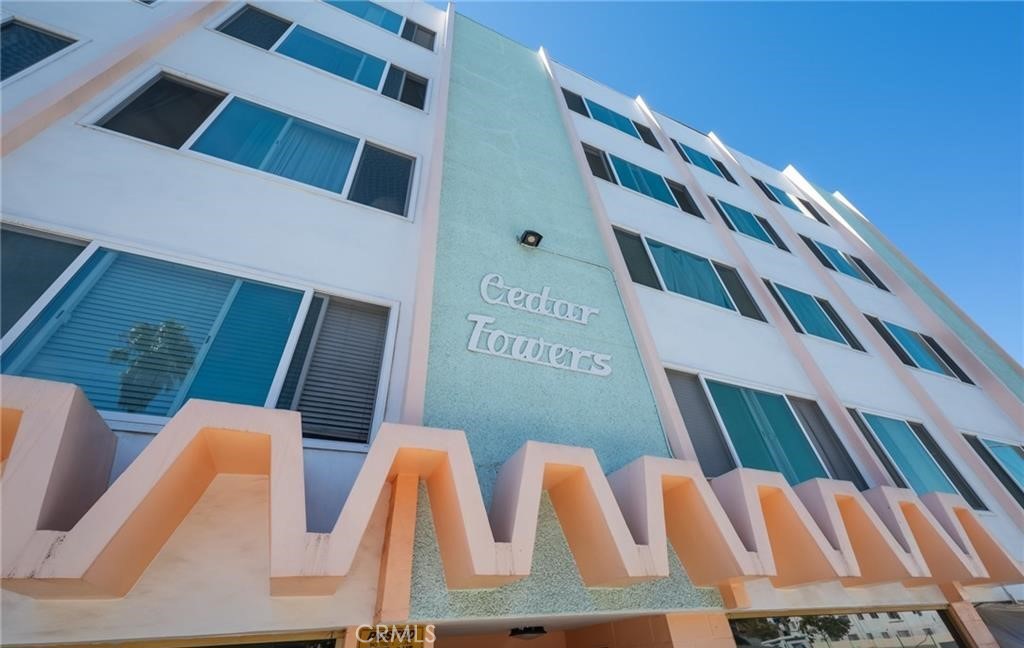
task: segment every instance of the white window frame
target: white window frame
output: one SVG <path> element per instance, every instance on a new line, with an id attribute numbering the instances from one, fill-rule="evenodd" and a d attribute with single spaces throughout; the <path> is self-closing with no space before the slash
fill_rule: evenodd
<path id="1" fill-rule="evenodd" d="M 752 211 L 727 202 L 732 207 L 748 212 L 753 216 L 758 226 L 768 239 L 767 241 L 739 230 L 735 222 L 722 205 L 722 201 L 708 194 L 708 198 L 716 202 L 728 221 L 732 226 L 731 233 L 756 241 L 761 244 L 767 245 L 781 252 L 786 253 L 787 251 L 780 248 L 775 244 L 774 240 L 758 219 L 763 217 Z"/>
<path id="2" fill-rule="evenodd" d="M 671 205 L 653 197 L 626 186 L 622 182 L 620 177 L 611 159 L 613 154 L 597 146 L 584 142 L 588 146 L 603 153 L 607 164 L 615 181 L 613 184 L 635 195 L 640 196 L 665 208 L 683 211 L 679 205 L 667 184 L 668 178 L 645 167 L 641 167 L 661 178 L 665 182 L 665 186 L 673 202 Z M 615 156 L 627 163 L 639 167 L 641 166 L 619 156 Z M 683 182 L 676 180 L 672 181 L 685 186 Z M 591 174 L 595 179 L 604 180 L 592 174 Z"/>
<path id="3" fill-rule="evenodd" d="M 300 282 L 274 274 L 260 272 L 206 259 L 181 256 L 114 240 L 95 238 L 0 340 L 0 352 L 5 352 L 94 254 L 103 249 L 164 261 L 198 269 L 226 274 L 239 280 L 250 280 L 268 284 L 281 288 L 301 291 L 303 295 L 263 406 L 274 410 L 314 293 L 388 308 L 388 320 L 370 431 L 366 443 L 338 440 L 303 438 L 303 447 L 366 453 L 383 422 L 387 404 L 397 333 L 399 301 L 381 298 L 334 286 L 311 287 L 308 282 Z M 173 417 L 104 410 L 97 411 L 113 430 L 155 434 L 160 431 Z"/>
<path id="4" fill-rule="evenodd" d="M 862 269 L 853 261 L 850 254 L 839 248 L 819 241 L 811 237 L 808 237 L 822 255 L 829 263 L 829 269 L 840 275 L 859 280 L 880 290 L 864 273 Z M 848 263 L 858 272 L 858 276 L 855 277 L 839 270 L 829 257 L 822 246 L 826 246 L 833 249 L 845 258 Z"/>
<path id="5" fill-rule="evenodd" d="M 246 2 L 240 7 L 235 7 L 220 13 L 213 19 L 206 22 L 204 26 L 207 30 L 264 53 L 269 53 L 280 59 L 294 63 L 325 77 L 345 83 L 364 92 L 369 92 L 401 105 L 420 114 L 431 114 L 434 85 L 429 75 L 407 69 L 384 57 L 367 51 L 311 28 L 296 21 L 260 7 L 250 2 Z M 374 89 L 365 85 L 284 54 L 278 51 L 283 42 L 300 26 L 326 38 L 336 41 L 385 62 L 385 66 L 380 80 Z M 269 48 L 265 49 L 222 31 L 219 28 L 236 15 L 247 8 L 252 8 L 289 24 L 283 33 Z M 412 73 L 427 80 L 427 90 L 424 102 L 424 107 L 420 109 L 399 100 L 383 95 L 383 90 L 388 74 L 393 66 Z"/>
<path id="6" fill-rule="evenodd" d="M 362 155 L 364 145 L 370 137 L 326 123 L 321 119 L 246 94 L 234 92 L 220 85 L 167 66 L 157 65 L 148 68 L 125 84 L 117 91 L 96 103 L 76 122 L 79 126 L 146 145 L 169 154 L 182 155 L 240 173 L 251 175 L 335 200 L 354 207 L 389 216 L 411 224 L 415 221 L 425 161 L 423 157 L 397 146 L 375 138 L 370 142 L 375 146 L 413 160 L 413 171 L 410 179 L 405 216 L 348 199 L 348 194 Z M 357 140 L 357 147 L 344 184 L 339 193 L 195 151 L 190 148 L 206 131 L 223 110 L 236 98 L 310 123 Z M 187 84 L 191 84 L 226 95 L 216 107 L 180 147 L 176 149 L 103 127 L 98 123 L 119 111 L 159 79 L 161 75 L 169 76 Z"/>
<path id="7" fill-rule="evenodd" d="M 714 162 L 715 158 L 711 155 L 699 150 L 695 147 L 685 144 L 677 138 L 673 137 L 671 138 L 676 144 L 676 150 L 687 164 L 708 174 L 719 178 L 732 185 Z M 683 149 L 684 146 L 703 154 L 712 160 L 712 165 L 716 167 L 716 172 L 712 172 L 696 164 L 691 160 L 689 155 Z"/>
<path id="8" fill-rule="evenodd" d="M 402 20 L 398 32 L 394 32 L 379 25 L 356 15 L 334 6 L 327 2 L 323 2 L 333 9 L 340 11 L 351 18 L 357 20 L 361 23 L 369 25 L 376 29 L 392 35 L 402 41 L 423 50 L 436 54 L 437 52 L 437 42 L 442 34 L 437 30 L 430 29 L 435 33 L 435 48 L 426 48 L 412 41 L 403 38 L 402 35 L 406 22 L 411 20 L 427 29 L 429 28 L 403 14 L 386 7 L 379 2 L 370 1 L 379 6 L 401 16 Z"/>
<path id="9" fill-rule="evenodd" d="M 932 376 L 937 376 L 948 379 L 965 386 L 978 388 L 977 385 L 972 385 L 960 380 L 952 369 L 941 356 L 932 349 L 922 337 L 921 342 L 927 351 L 946 369 L 948 373 L 940 373 L 921 367 L 917 361 L 900 339 L 895 335 L 890 327 L 891 324 L 907 329 L 920 337 L 924 335 L 914 327 L 907 326 L 895 322 L 891 322 L 885 318 L 876 314 L 870 313 L 871 316 L 879 320 L 896 343 L 913 363 L 910 368 L 923 372 L 927 375 Z"/>
<path id="10" fill-rule="evenodd" d="M 560 89 L 565 90 L 574 94 L 575 94 L 581 98 L 586 114 L 585 116 L 590 119 L 596 121 L 591 114 L 589 106 L 586 101 L 586 97 L 583 93 L 572 90 L 564 86 L 560 86 Z M 566 107 L 570 113 L 583 117 L 577 111 L 570 109 L 567 104 Z M 565 101 L 564 94 L 561 100 Z"/>
<path id="11" fill-rule="evenodd" d="M 10 22 L 18 22 L 28 27 L 58 37 L 73 41 L 60 50 L 38 61 L 5 79 L 0 82 L 0 88 L 4 88 L 73 52 L 79 49 L 91 41 L 92 39 L 66 29 L 55 27 L 47 23 L 19 14 L 6 11 L 1 11 L 0 16 L 0 25 L 5 25 Z"/>
<path id="12" fill-rule="evenodd" d="M 728 446 L 732 454 L 736 466 L 746 468 L 741 461 L 728 429 L 707 384 L 707 380 L 712 380 L 740 388 L 744 388 L 780 396 L 785 402 L 790 413 L 793 417 L 827 478 L 833 480 L 839 479 L 831 473 L 826 462 L 822 458 L 808 431 L 794 409 L 786 393 L 760 386 L 756 387 L 738 380 L 722 379 L 699 372 L 698 377 L 705 395 L 711 406 L 717 422 L 724 434 Z M 782 474 L 777 468 L 775 472 Z"/>
<path id="13" fill-rule="evenodd" d="M 602 104 L 597 104 L 610 111 L 620 115 L 629 121 L 635 134 L 631 135 L 594 117 L 589 105 L 588 101 L 598 102 L 588 99 L 584 94 L 576 93 L 581 97 L 591 120 L 603 126 L 611 129 L 621 134 L 629 135 L 642 143 L 646 143 L 640 135 L 635 122 L 632 118 Z"/>

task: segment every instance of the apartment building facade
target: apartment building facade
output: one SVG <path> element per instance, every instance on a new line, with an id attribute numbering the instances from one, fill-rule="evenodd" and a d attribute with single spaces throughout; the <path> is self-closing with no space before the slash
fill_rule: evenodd
<path id="1" fill-rule="evenodd" d="M 3 8 L 2 262 L 3 640 L 11 645 L 360 645 L 360 627 L 380 623 L 430 627 L 436 646 L 516 645 L 523 637 L 556 647 L 994 645 L 982 605 L 1013 600 L 1024 580 L 1024 442 L 1021 368 L 944 296 L 842 194 L 824 191 L 791 166 L 780 172 L 707 135 L 455 13 L 423 2 L 120 2 L 7 2 Z"/>

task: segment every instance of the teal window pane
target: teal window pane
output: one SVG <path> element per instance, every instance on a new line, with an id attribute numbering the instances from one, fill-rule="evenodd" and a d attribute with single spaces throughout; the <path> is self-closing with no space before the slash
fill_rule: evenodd
<path id="1" fill-rule="evenodd" d="M 926 344 L 917 333 L 906 328 L 889 322 L 885 322 L 886 326 L 911 357 L 917 366 L 926 370 L 946 375 L 952 375 L 942 362 Z"/>
<path id="2" fill-rule="evenodd" d="M 782 204 L 794 210 L 799 211 L 799 209 L 786 192 L 778 187 L 765 183 L 778 200 Z"/>
<path id="3" fill-rule="evenodd" d="M 714 163 L 711 157 L 703 153 L 684 144 L 679 144 L 684 150 L 687 156 L 693 164 L 709 172 L 721 177 L 722 173 Z"/>
<path id="4" fill-rule="evenodd" d="M 336 7 L 396 34 L 400 33 L 403 17 L 400 15 L 372 2 L 364 0 L 326 0 L 328 4 Z"/>
<path id="5" fill-rule="evenodd" d="M 872 414 L 865 413 L 864 417 L 890 456 L 897 465 L 913 490 L 920 494 L 939 492 L 957 494 L 958 492 L 933 459 L 905 421 Z"/>
<path id="6" fill-rule="evenodd" d="M 763 241 L 774 246 L 774 242 L 758 221 L 755 215 L 748 211 L 730 204 L 723 201 L 718 201 L 721 205 L 738 231 Z"/>
<path id="7" fill-rule="evenodd" d="M 230 293 L 235 279 L 226 275 L 124 253 L 104 252 L 96 263 L 77 274 L 70 293 L 62 296 L 59 311 L 44 313 L 6 371 L 18 375 L 77 384 L 97 409 L 156 415 L 172 414 Z"/>
<path id="8" fill-rule="evenodd" d="M 639 139 L 639 135 L 631 120 L 627 117 L 609 109 L 589 99 L 585 99 L 590 111 L 592 117 L 596 120 L 613 127 L 627 134 Z"/>
<path id="9" fill-rule="evenodd" d="M 658 174 L 614 156 L 610 155 L 614 167 L 622 185 L 675 207 L 677 206 L 663 178 Z"/>
<path id="10" fill-rule="evenodd" d="M 1024 448 L 991 440 L 984 439 L 983 442 L 991 453 L 999 461 L 1002 466 L 1013 478 L 1018 484 L 1024 487 Z"/>
<path id="11" fill-rule="evenodd" d="M 708 259 L 675 248 L 653 240 L 648 239 L 648 245 L 668 290 L 726 308 L 735 309 L 721 282 Z"/>
<path id="12" fill-rule="evenodd" d="M 278 48 L 278 52 L 336 75 L 356 82 L 374 90 L 378 87 L 386 65 L 385 61 L 298 25 Z"/>
<path id="13" fill-rule="evenodd" d="M 212 342 L 191 385 L 187 397 L 262 406 L 265 402 L 295 320 L 302 297 L 301 291 L 281 288 L 247 281 L 242 282 L 229 302 L 225 316 L 214 333 Z"/>
<path id="14" fill-rule="evenodd" d="M 835 248 L 819 242 L 816 243 L 823 253 L 838 271 L 863 281 L 868 281 L 861 271 L 848 260 L 840 251 Z"/>
<path id="15" fill-rule="evenodd" d="M 828 475 L 783 396 L 708 380 L 708 387 L 720 415 L 741 463 L 744 467 L 781 472 L 790 484 L 797 484 L 812 478 L 828 478 Z"/>
<path id="16" fill-rule="evenodd" d="M 782 285 L 776 284 L 777 289 L 799 322 L 806 333 L 844 344 L 847 342 L 813 296 Z"/>
<path id="17" fill-rule="evenodd" d="M 357 139 L 297 118 L 235 98 L 220 114 L 192 146 L 193 150 L 229 161 L 339 193 L 344 186 L 358 143 Z"/>

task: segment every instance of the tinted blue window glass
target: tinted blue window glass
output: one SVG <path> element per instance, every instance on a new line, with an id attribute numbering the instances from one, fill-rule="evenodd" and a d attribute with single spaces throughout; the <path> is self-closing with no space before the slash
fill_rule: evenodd
<path id="1" fill-rule="evenodd" d="M 677 206 L 663 178 L 659 175 L 644 168 L 621 159 L 613 155 L 609 155 L 622 185 L 673 206 Z"/>
<path id="2" fill-rule="evenodd" d="M 678 249 L 648 238 L 648 245 L 665 284 L 665 289 L 733 310 L 732 303 L 708 259 Z"/>
<path id="3" fill-rule="evenodd" d="M 946 375 L 952 375 L 942 362 L 920 337 L 917 333 L 906 328 L 889 322 L 885 322 L 886 326 L 920 368 Z"/>
<path id="4" fill-rule="evenodd" d="M 776 284 L 777 289 L 784 299 L 806 333 L 844 344 L 848 344 L 813 296 L 793 289 L 786 286 Z"/>
<path id="5" fill-rule="evenodd" d="M 5 79 L 45 59 L 72 44 L 72 40 L 57 36 L 29 26 L 13 19 L 0 27 L 0 80 Z"/>
<path id="6" fill-rule="evenodd" d="M 398 34 L 402 25 L 403 17 L 400 15 L 372 2 L 364 1 L 325 0 L 329 4 L 394 33 Z"/>
<path id="7" fill-rule="evenodd" d="M 776 186 L 765 183 L 776 197 L 780 203 L 794 210 L 799 211 L 799 209 L 786 192 Z"/>
<path id="8" fill-rule="evenodd" d="M 905 421 L 872 414 L 864 413 L 864 417 L 915 492 L 922 494 L 933 492 L 940 492 L 957 494 L 958 492 Z"/>
<path id="9" fill-rule="evenodd" d="M 723 201 L 719 201 L 722 207 L 729 217 L 736 229 L 741 232 L 773 245 L 774 243 L 770 236 L 764 229 L 755 216 L 750 212 L 730 204 Z"/>
<path id="10" fill-rule="evenodd" d="M 241 284 L 231 300 L 226 314 L 213 336 L 213 340 L 186 397 L 263 406 L 294 322 L 303 294 L 298 291 L 245 281 Z"/>
<path id="11" fill-rule="evenodd" d="M 589 99 L 585 99 L 590 111 L 591 115 L 594 119 L 606 124 L 634 137 L 639 139 L 639 135 L 630 119 L 595 102 Z"/>
<path id="12" fill-rule="evenodd" d="M 373 89 L 378 87 L 386 65 L 385 61 L 298 25 L 278 48 L 278 52 Z"/>
<path id="13" fill-rule="evenodd" d="M 855 266 L 837 249 L 822 243 L 816 242 L 823 253 L 838 271 L 863 281 L 868 281 L 861 271 Z"/>
<path id="14" fill-rule="evenodd" d="M 781 472 L 790 484 L 797 484 L 812 478 L 828 478 L 827 474 L 783 396 L 708 380 L 709 390 L 743 467 Z"/>
<path id="15" fill-rule="evenodd" d="M 238 99 L 233 99 L 192 146 L 192 149 L 209 155 L 336 192 L 342 191 L 359 140 L 338 132 Z"/>
<path id="16" fill-rule="evenodd" d="M 703 153 L 684 144 L 678 144 L 684 151 L 686 155 L 693 164 L 709 172 L 721 177 L 722 173 L 714 163 L 711 157 Z"/>

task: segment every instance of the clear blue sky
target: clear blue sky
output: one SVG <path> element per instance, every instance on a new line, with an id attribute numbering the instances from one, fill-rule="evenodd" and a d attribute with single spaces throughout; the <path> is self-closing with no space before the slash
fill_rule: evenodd
<path id="1" fill-rule="evenodd" d="M 780 169 L 791 163 L 819 186 L 842 191 L 948 294 L 1019 361 L 1024 353 L 1024 193 L 1024 3 L 750 3 L 458 2 L 458 11 L 534 49 L 542 44 L 555 60 L 630 96 L 642 95 L 651 107 L 703 131 L 715 131 L 727 144 Z"/>

